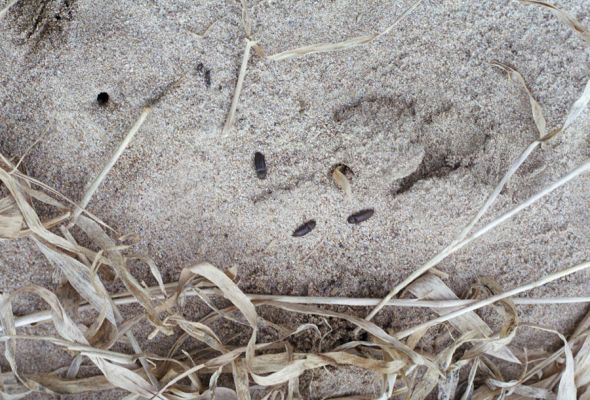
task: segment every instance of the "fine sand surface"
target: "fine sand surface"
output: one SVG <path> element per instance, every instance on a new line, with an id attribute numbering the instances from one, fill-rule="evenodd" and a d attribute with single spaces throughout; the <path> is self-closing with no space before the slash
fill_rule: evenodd
<path id="1" fill-rule="evenodd" d="M 251 53 L 233 129 L 222 133 L 236 83 L 245 44 L 239 1 L 157 1 L 19 0 L 0 21 L 0 152 L 18 159 L 39 138 L 22 163 L 26 172 L 79 202 L 87 184 L 96 176 L 148 102 L 163 93 L 141 129 L 87 207 L 119 233 L 136 233 L 143 239 L 133 250 L 154 257 L 166 282 L 177 280 L 180 269 L 201 261 L 238 270 L 240 287 L 248 293 L 324 296 L 380 297 L 451 241 L 481 205 L 510 164 L 537 135 L 526 94 L 489 62 L 497 60 L 520 70 L 535 97 L 543 106 L 549 127 L 559 127 L 590 76 L 590 54 L 582 41 L 548 12 L 513 1 L 426 1 L 388 34 L 363 47 L 279 61 L 265 60 Z M 439 269 L 449 274 L 446 283 L 460 295 L 480 276 L 491 276 L 506 290 L 590 258 L 590 176 L 586 173 L 441 263 Z M 383 30 L 411 5 L 411 1 L 259 1 L 251 2 L 252 37 L 270 54 L 309 44 L 335 41 Z M 534 152 L 504 190 L 484 222 L 513 207 L 590 158 L 590 112 L 586 111 L 566 133 Z M 30 240 L 0 242 L 0 290 L 4 292 L 32 283 L 55 289 L 52 268 Z M 306 398 L 372 392 L 372 376 L 351 372 L 342 376 L 322 370 L 310 377 Z M 586 311 L 587 305 L 518 306 L 520 319 L 568 332 Z M 19 361 L 25 371 L 48 371 L 68 364 L 67 355 L 44 343 L 19 343 Z M 590 296 L 589 272 L 582 272 L 525 294 L 535 296 Z M 374 321 L 385 328 L 399 330 L 434 316 L 426 310 L 396 309 L 383 310 Z M 347 199 L 330 178 L 330 167 L 342 162 L 353 170 L 352 197 Z M 551 348 L 557 338 L 523 330 L 513 344 Z M 560 4 L 586 25 L 590 25 L 590 0 L 562 0 Z M 352 327 L 334 324 L 323 345 L 326 349 L 352 336 Z M 252 167 L 256 150 L 266 154 L 268 178 L 259 181 Z M 358 225 L 347 224 L 348 215 L 365 208 L 375 208 L 374 217 Z M 313 218 L 317 228 L 302 238 L 291 237 L 293 229 Z M 36 310 L 40 303 L 31 297 L 15 306 L 17 316 Z M 172 338 L 147 343 L 146 350 L 166 353 Z M 131 269 L 135 276 L 151 285 L 155 283 L 146 269 Z M 261 311 L 274 322 L 290 323 L 281 312 Z M 107 106 L 98 106 L 96 96 L 103 91 L 111 95 Z M 303 347 L 313 345 L 311 334 L 293 342 Z M 363 317 L 369 309 L 339 307 Z M 195 319 L 207 308 L 194 306 Z M 0 370 L 7 371 L 5 359 L 0 357 Z"/>

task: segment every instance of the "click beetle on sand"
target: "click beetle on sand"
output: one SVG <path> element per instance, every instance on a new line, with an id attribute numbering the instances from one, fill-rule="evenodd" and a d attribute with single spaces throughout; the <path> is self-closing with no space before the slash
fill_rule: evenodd
<path id="1" fill-rule="evenodd" d="M 316 221 L 314 220 L 309 220 L 300 226 L 293 232 L 292 236 L 295 237 L 300 237 L 306 235 L 312 231 L 316 226 Z"/>
<path id="2" fill-rule="evenodd" d="M 365 209 L 351 215 L 347 218 L 347 222 L 353 224 L 358 224 L 367 220 L 372 217 L 374 213 L 374 209 Z"/>

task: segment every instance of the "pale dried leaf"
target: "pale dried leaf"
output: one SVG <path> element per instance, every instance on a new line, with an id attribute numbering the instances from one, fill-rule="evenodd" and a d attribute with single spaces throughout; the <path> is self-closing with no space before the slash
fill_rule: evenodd
<path id="1" fill-rule="evenodd" d="M 439 278 L 431 274 L 427 274 L 417 280 L 408 287 L 408 291 L 419 299 L 438 300 L 442 301 L 447 300 L 458 299 L 454 292 Z M 469 312 L 451 320 L 449 322 L 453 327 L 463 334 L 471 332 L 477 332 L 478 336 L 482 338 L 488 338 L 494 333 L 483 320 L 473 312 Z M 519 360 L 507 347 L 503 346 L 498 349 L 490 349 L 487 353 L 504 360 L 515 363 L 520 364 Z M 432 310 L 439 315 L 446 315 L 462 307 L 453 307 L 451 308 L 433 308 Z"/>
<path id="2" fill-rule="evenodd" d="M 16 205 L 16 204 L 12 197 L 6 197 L 1 199 L 0 200 L 0 239 L 16 239 L 19 235 L 19 233 L 23 225 L 24 220 Z"/>
<path id="3" fill-rule="evenodd" d="M 337 187 L 343 191 L 346 195 L 348 197 L 352 196 L 352 191 L 351 186 L 349 180 L 345 174 L 342 171 L 340 167 L 338 167 L 333 169 L 332 176 L 334 181 Z"/>
<path id="4" fill-rule="evenodd" d="M 35 242 L 47 259 L 57 268 L 61 270 L 70 283 L 83 298 L 95 307 L 97 311 L 106 310 L 107 319 L 116 324 L 116 320 L 109 294 L 100 281 L 93 281 L 90 269 L 79 261 L 69 256 L 50 247 L 35 239 Z"/>

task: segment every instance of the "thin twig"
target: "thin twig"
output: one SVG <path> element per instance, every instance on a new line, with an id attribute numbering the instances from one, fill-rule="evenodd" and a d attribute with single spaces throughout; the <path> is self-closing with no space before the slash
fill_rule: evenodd
<path id="1" fill-rule="evenodd" d="M 47 229 L 49 229 L 58 225 L 69 218 L 71 214 L 70 212 L 66 212 L 56 217 L 50 219 L 41 223 Z M 20 238 L 25 237 L 33 233 L 32 229 L 28 229 L 24 229 L 19 232 L 17 237 Z"/>

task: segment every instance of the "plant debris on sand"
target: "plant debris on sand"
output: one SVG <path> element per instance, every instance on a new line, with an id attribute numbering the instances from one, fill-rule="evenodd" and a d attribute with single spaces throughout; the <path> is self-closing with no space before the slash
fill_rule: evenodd
<path id="1" fill-rule="evenodd" d="M 493 63 L 527 91 L 539 136 L 513 163 L 473 219 L 446 248 L 397 285 L 385 299 L 367 299 L 257 295 L 244 293 L 237 285 L 235 270 L 225 271 L 205 262 L 182 269 L 178 281 L 166 283 L 152 259 L 133 255 L 133 236 L 120 234 L 84 209 L 150 113 L 150 106 L 144 109 L 120 146 L 76 205 L 49 186 L 21 172 L 19 163 L 0 154 L 0 179 L 3 197 L 0 201 L 0 240 L 31 239 L 61 277 L 62 285 L 56 294 L 41 286 L 28 285 L 0 296 L 0 336 L 11 371 L 0 373 L 0 398 L 19 399 L 33 392 L 71 394 L 117 388 L 129 392 L 128 398 L 167 399 L 289 399 L 306 397 L 300 393 L 300 380 L 309 371 L 321 368 L 358 368 L 374 374 L 381 384 L 375 391 L 357 398 L 392 398 L 424 399 L 436 392 L 441 399 L 490 399 L 495 398 L 590 399 L 590 312 L 569 337 L 541 326 L 519 322 L 517 305 L 587 302 L 588 298 L 522 299 L 514 296 L 590 267 L 590 260 L 505 291 L 495 281 L 483 278 L 473 285 L 468 299 L 460 299 L 445 283 L 436 267 L 442 260 L 503 223 L 543 197 L 590 170 L 590 160 L 582 164 L 512 209 L 474 230 L 512 176 L 536 148 L 565 131 L 586 108 L 590 98 L 590 80 L 573 105 L 563 124 L 548 130 L 541 106 L 534 98 L 522 75 L 515 69 L 499 62 Z M 289 339 L 304 332 L 320 336 L 319 327 L 309 322 L 296 327 L 279 326 L 260 317 L 258 309 L 264 306 L 291 313 L 344 321 L 365 334 L 328 350 L 303 351 L 293 347 Z M 18 341 L 44 341 L 62 349 L 72 357 L 68 369 L 30 373 L 20 371 L 17 346 Z M 439 317 L 400 331 L 390 333 L 370 320 L 383 306 L 430 307 Z M 556 336 L 563 344 L 557 351 L 518 349 L 511 343 L 522 330 L 538 329 Z M 384 32 L 329 45 L 308 46 L 268 57 L 275 60 L 317 52 L 343 49 L 365 44 L 390 31 L 393 25 Z M 167 354 L 146 353 L 131 328 L 146 322 L 152 329 L 149 340 L 176 337 Z M 451 334 L 443 350 L 431 354 L 417 347 L 430 328 L 444 325 Z M 37 295 L 48 308 L 33 314 L 15 317 L 12 305 L 22 295 Z M 249 16 L 243 14 L 248 38 L 243 66 L 224 133 L 230 132 L 251 46 Z M 149 288 L 135 278 L 128 265 L 131 260 L 146 264 L 158 285 Z M 523 1 L 549 8 L 587 41 L 589 34 L 574 18 L 548 3 L 537 1 Z M 366 320 L 318 305 L 375 306 Z M 196 322 L 183 312 L 189 299 L 196 299 L 211 309 L 211 313 Z M 492 305 L 502 318 L 501 328 L 494 330 L 473 311 Z M 51 323 L 57 336 L 35 336 L 23 334 L 18 328 L 41 323 Z M 218 321 L 227 321 L 240 326 L 240 341 L 226 340 L 215 328 Z M 334 182 L 350 197 L 350 183 L 342 171 L 335 170 Z M 139 305 L 133 318 L 125 318 L 121 308 L 131 304 Z M 189 337 L 199 342 L 201 347 L 190 351 L 182 346 Z M 54 217 L 42 221 L 39 208 L 54 209 Z M 516 379 L 501 372 L 509 364 L 520 372 Z M 78 318 L 82 311 L 92 314 L 92 323 L 85 325 Z M 268 328 L 277 331 L 272 341 L 260 332 Z M 117 282 L 127 290 L 115 293 L 107 289 Z M 126 343 L 132 351 L 119 350 L 118 343 Z M 81 374 L 92 366 L 94 372 Z"/>

